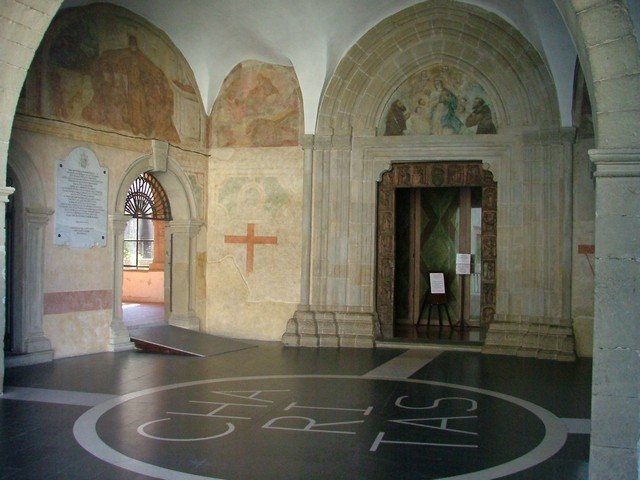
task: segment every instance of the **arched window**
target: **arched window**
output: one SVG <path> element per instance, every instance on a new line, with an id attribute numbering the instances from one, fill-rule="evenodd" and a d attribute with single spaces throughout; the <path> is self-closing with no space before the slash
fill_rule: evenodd
<path id="1" fill-rule="evenodd" d="M 154 258 L 154 221 L 171 221 L 170 205 L 167 196 L 158 180 L 151 173 L 145 172 L 135 179 L 128 191 L 125 203 L 125 213 L 132 216 L 125 229 L 124 238 L 124 268 L 148 269 Z"/>

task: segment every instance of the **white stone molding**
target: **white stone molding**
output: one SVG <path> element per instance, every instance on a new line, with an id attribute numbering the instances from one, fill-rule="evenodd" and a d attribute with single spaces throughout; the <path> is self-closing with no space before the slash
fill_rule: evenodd
<path id="1" fill-rule="evenodd" d="M 15 192 L 15 188 L 6 186 L 2 187 L 0 187 L 0 202 L 2 202 L 7 203 L 9 200 L 9 196 L 13 194 Z"/>
<path id="2" fill-rule="evenodd" d="M 588 151 L 592 162 L 596 166 L 595 177 L 640 177 L 640 149 L 593 149 Z"/>
<path id="3" fill-rule="evenodd" d="M 110 351 L 117 351 L 130 350 L 134 348 L 133 344 L 130 340 L 129 333 L 123 321 L 122 298 L 123 278 L 124 233 L 127 223 L 132 217 L 119 213 L 109 215 L 109 222 L 111 229 L 112 237 L 113 279 L 112 285 L 113 289 L 112 306 L 112 319 L 110 325 L 110 337 L 108 345 Z"/>

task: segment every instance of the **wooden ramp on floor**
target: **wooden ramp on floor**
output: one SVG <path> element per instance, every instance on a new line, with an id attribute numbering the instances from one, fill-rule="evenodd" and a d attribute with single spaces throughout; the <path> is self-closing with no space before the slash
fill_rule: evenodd
<path id="1" fill-rule="evenodd" d="M 137 348 L 144 351 L 169 354 L 188 355 L 200 357 L 208 357 L 245 349 L 255 347 L 255 345 L 239 341 L 198 332 L 165 324 L 131 329 L 129 333 L 132 341 Z"/>

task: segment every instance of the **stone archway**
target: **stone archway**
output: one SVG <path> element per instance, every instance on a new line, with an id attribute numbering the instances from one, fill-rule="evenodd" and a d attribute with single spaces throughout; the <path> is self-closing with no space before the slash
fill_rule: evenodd
<path id="1" fill-rule="evenodd" d="M 640 176 L 640 140 L 637 135 L 640 122 L 638 115 L 640 108 L 637 97 L 630 103 L 629 92 L 640 90 L 640 75 L 637 70 L 640 55 L 629 14 L 620 0 L 605 0 L 589 2 L 574 0 L 554 0 L 563 15 L 579 51 L 582 65 L 585 69 L 596 115 L 597 145 L 601 150 L 594 154 L 600 173 L 596 188 L 609 198 L 619 195 L 620 199 L 613 205 L 609 205 L 611 215 L 618 218 L 627 214 L 630 204 L 626 195 L 629 181 L 636 190 Z M 0 183 L 4 184 L 6 170 L 9 135 L 16 104 L 28 67 L 49 23 L 61 4 L 61 0 L 44 0 L 36 3 L 29 1 L 10 1 L 3 4 L 3 17 L 7 22 L 7 27 L 2 29 L 2 36 L 10 41 L 3 48 L 0 60 L 0 94 L 4 100 L 0 106 L 3 127 L 0 131 Z M 593 478 L 606 478 L 610 459 L 624 457 L 625 472 L 629 478 L 637 477 L 638 454 L 637 437 L 640 421 L 637 417 L 605 419 L 594 412 L 591 469 Z M 617 250 L 600 259 L 600 264 L 620 264 L 615 275 L 596 268 L 596 289 L 603 298 L 615 299 L 626 294 L 616 289 L 630 273 L 624 261 L 623 251 L 636 248 L 637 237 L 629 236 L 629 240 L 618 244 Z M 622 344 L 627 345 L 624 364 L 637 373 L 637 358 L 638 338 L 626 335 L 626 329 L 616 325 L 606 331 L 596 330 L 596 351 L 600 348 L 612 354 Z M 599 439 L 598 432 L 609 432 L 604 422 L 618 426 L 626 425 L 629 420 L 634 427 L 634 433 L 614 446 L 603 444 L 605 436 Z M 625 371 L 617 357 L 595 355 L 595 362 L 599 371 L 606 372 L 612 367 Z M 614 301 L 596 310 L 596 323 L 610 324 Z M 596 245 L 598 252 L 604 252 L 605 231 L 604 216 L 600 216 L 601 220 L 596 223 L 597 238 Z M 302 277 L 309 285 L 311 278 L 310 248 L 305 248 Z M 640 310 L 640 301 L 636 295 L 632 301 L 625 297 L 627 312 Z M 5 202 L 14 189 L 1 186 L 0 199 Z M 306 310 L 310 310 L 309 287 L 301 296 L 306 302 Z M 616 394 L 618 399 L 629 398 L 627 389 Z M 311 176 L 305 180 L 305 191 L 311 191 Z M 625 333 L 624 338 L 609 334 L 617 331 Z M 4 254 L 0 260 L 0 267 L 4 272 Z M 3 366 L 0 370 L 0 389 L 4 371 Z M 637 398 L 637 391 L 631 387 L 630 394 Z M 331 90 L 334 96 L 340 85 L 335 85 Z M 604 73 L 596 89 L 594 83 Z M 4 235 L 0 235 L 0 247 L 4 241 Z M 605 386 L 617 388 L 604 380 Z M 0 321 L 0 330 L 4 329 L 4 321 Z M 594 376 L 594 382 L 600 383 L 599 377 Z M 309 155 L 308 164 L 311 168 L 312 160 Z M 309 199 L 307 210 L 312 207 Z M 621 414 L 627 409 L 618 409 Z M 311 222 L 309 215 L 305 222 Z M 346 123 L 343 128 L 350 129 Z M 630 438 L 637 444 L 632 445 Z"/>
<path id="2" fill-rule="evenodd" d="M 201 221 L 197 220 L 196 205 L 189 181 L 179 165 L 168 157 L 166 148 L 158 148 L 158 144 L 154 144 L 154 155 L 145 155 L 133 163 L 126 171 L 119 185 L 112 214 L 109 218 L 113 241 L 113 249 L 112 255 L 114 268 L 113 289 L 113 319 L 111 327 L 112 336 L 110 346 L 112 350 L 128 349 L 130 345 L 128 333 L 123 323 L 122 300 L 124 229 L 131 216 L 124 214 L 125 199 L 130 185 L 140 174 L 151 171 L 164 190 L 171 205 L 172 219 L 165 230 L 166 240 L 171 246 L 170 257 L 166 260 L 170 267 L 165 273 L 166 281 L 181 286 L 177 288 L 165 288 L 165 294 L 170 295 L 171 310 L 167 312 L 167 321 L 173 325 L 196 330 L 200 330 L 200 321 L 195 312 L 196 252 L 196 237 L 202 225 Z"/>
<path id="3" fill-rule="evenodd" d="M 6 359 L 7 366 L 15 366 L 46 362 L 54 359 L 50 341 L 43 332 L 44 274 L 44 262 L 45 228 L 53 214 L 53 210 L 47 208 L 43 183 L 30 157 L 17 142 L 13 142 L 9 151 L 8 166 L 12 173 L 16 189 L 14 196 L 15 234 L 14 251 L 7 254 L 13 254 L 13 272 L 6 272 L 12 275 L 13 285 L 16 290 L 12 299 L 13 306 L 12 310 L 15 329 L 15 355 Z"/>
<path id="4" fill-rule="evenodd" d="M 482 187 L 482 251 L 483 275 L 481 279 L 481 323 L 486 326 L 494 319 L 496 301 L 496 263 L 497 241 L 497 186 L 491 171 L 483 170 L 481 162 L 454 162 L 448 163 L 431 162 L 406 164 L 398 163 L 393 164 L 391 169 L 383 174 L 378 186 L 377 237 L 376 309 L 382 338 L 391 338 L 393 329 L 394 282 L 395 260 L 395 229 L 396 221 L 395 188 L 454 187 Z"/>
<path id="5" fill-rule="evenodd" d="M 624 1 L 616 0 L 584 2 L 575 0 L 555 0 L 574 41 L 587 82 L 594 118 L 596 149 L 589 152 L 595 167 L 596 198 L 595 239 L 595 303 L 591 434 L 589 471 L 591 480 L 610 479 L 612 464 L 617 478 L 639 479 L 640 475 L 640 418 L 638 414 L 638 391 L 640 332 L 637 320 L 640 316 L 640 271 L 637 266 L 640 255 L 640 228 L 629 219 L 636 218 L 640 207 L 640 95 L 640 53 L 637 35 Z"/>

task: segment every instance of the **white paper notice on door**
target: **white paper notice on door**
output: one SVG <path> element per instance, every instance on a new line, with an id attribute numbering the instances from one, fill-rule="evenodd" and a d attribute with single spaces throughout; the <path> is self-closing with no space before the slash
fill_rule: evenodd
<path id="1" fill-rule="evenodd" d="M 467 275 L 471 273 L 471 254 L 456 254 L 456 274 L 463 275 Z"/>
<path id="2" fill-rule="evenodd" d="M 430 273 L 430 292 L 433 294 L 445 294 L 445 288 L 444 273 Z"/>

